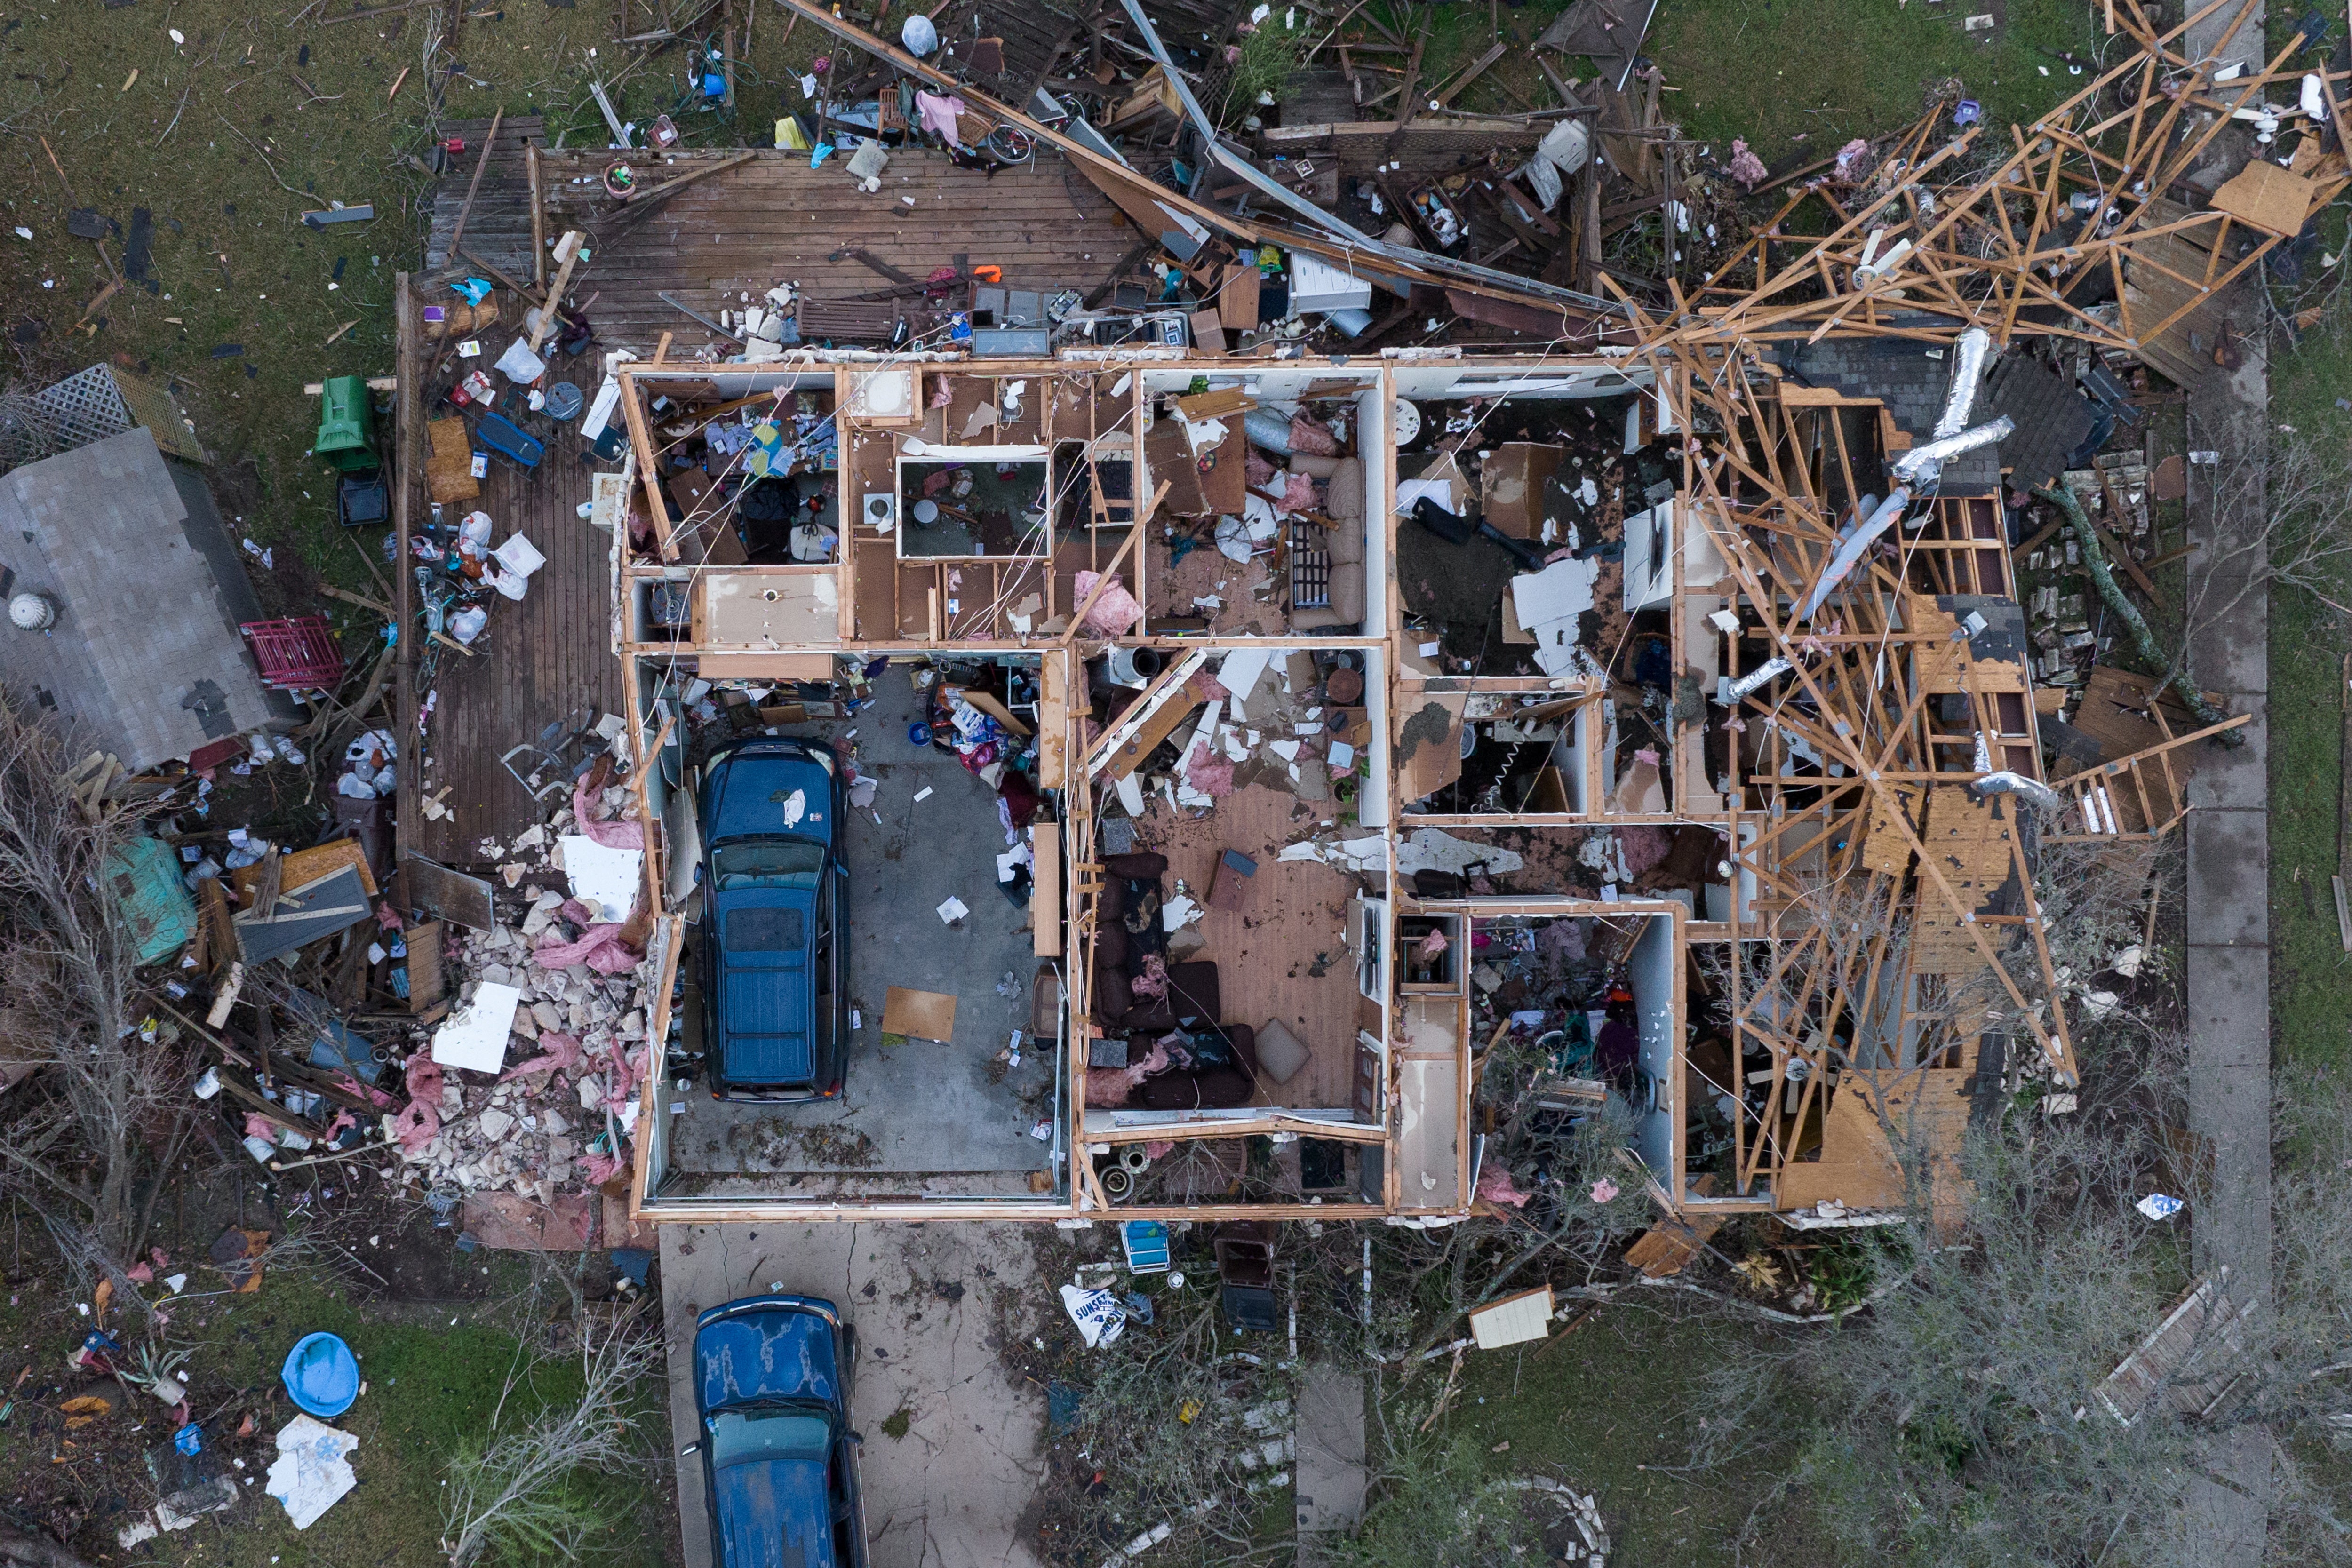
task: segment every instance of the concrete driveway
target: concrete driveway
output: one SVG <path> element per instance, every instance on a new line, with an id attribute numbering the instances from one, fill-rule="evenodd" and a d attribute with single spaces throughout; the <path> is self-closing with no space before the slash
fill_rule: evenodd
<path id="1" fill-rule="evenodd" d="M 1002 1291 L 1040 1290 L 1033 1227 L 961 1223 L 667 1226 L 658 1228 L 676 1451 L 697 1440 L 691 1354 L 698 1313 L 733 1299 L 776 1290 L 828 1298 L 857 1329 L 859 1364 L 852 1394 L 853 1424 L 865 1437 L 861 1470 L 873 1568 L 1023 1568 L 1041 1563 L 1019 1525 L 1044 1474 L 1045 1404 L 1041 1393 L 1009 1380 L 992 1346 Z M 698 1455 L 678 1463 L 679 1510 L 687 1568 L 714 1568 Z M 903 1437 L 892 1438 L 884 1427 L 902 1409 L 910 1420 Z"/>

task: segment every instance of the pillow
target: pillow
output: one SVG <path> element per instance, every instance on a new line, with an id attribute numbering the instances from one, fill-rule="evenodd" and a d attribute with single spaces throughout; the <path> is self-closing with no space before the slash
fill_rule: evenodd
<path id="1" fill-rule="evenodd" d="M 1309 1051 L 1279 1019 L 1271 1019 L 1256 1031 L 1255 1044 L 1258 1068 L 1264 1075 L 1278 1084 L 1286 1084 L 1307 1063 Z"/>

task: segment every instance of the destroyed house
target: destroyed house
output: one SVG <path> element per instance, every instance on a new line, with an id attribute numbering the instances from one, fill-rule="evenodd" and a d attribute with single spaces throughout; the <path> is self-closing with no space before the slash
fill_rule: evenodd
<path id="1" fill-rule="evenodd" d="M 1952 1196 L 1969 1117 L 2023 1073 L 2069 1083 L 2074 1067 L 2032 887 L 2049 844 L 2158 834 L 2179 820 L 2178 731 L 2044 769 L 2046 645 L 2021 606 L 2003 483 L 2134 484 L 2071 467 L 2093 410 L 2026 329 L 2004 348 L 1951 318 L 1857 295 L 1866 322 L 1744 337 L 1737 301 L 1671 324 L 1433 251 L 1368 242 L 1268 193 L 1201 199 L 1144 177 L 1060 121 L 794 3 L 793 9 L 1035 145 L 988 176 L 908 145 L 856 182 L 788 152 L 680 153 L 628 204 L 593 196 L 594 154 L 546 151 L 530 121 L 491 138 L 479 212 L 445 184 L 429 251 L 453 275 L 497 278 L 530 321 L 588 264 L 595 304 L 529 328 L 581 414 L 547 428 L 544 454 L 463 471 L 488 420 L 404 392 L 403 444 L 445 509 L 475 505 L 524 540 L 513 662 L 435 646 L 404 700 L 436 727 L 401 785 L 405 864 L 452 896 L 526 844 L 571 802 L 562 864 L 505 865 L 534 943 L 593 885 L 602 921 L 580 928 L 640 978 L 635 1035 L 660 1055 L 610 1113 L 637 1218 L 1458 1217 L 1488 1198 L 1480 1131 L 1498 1105 L 1612 1129 L 1663 1204 L 1687 1216 L 1769 1209 L 1801 1225 L 1877 1222 Z M 1300 353 L 1281 325 L 1438 292 L 1472 328 L 1465 345 Z M 403 384 L 439 399 L 458 324 L 404 294 Z M 792 1072 L 730 1067 L 740 1040 L 788 1040 Z"/>

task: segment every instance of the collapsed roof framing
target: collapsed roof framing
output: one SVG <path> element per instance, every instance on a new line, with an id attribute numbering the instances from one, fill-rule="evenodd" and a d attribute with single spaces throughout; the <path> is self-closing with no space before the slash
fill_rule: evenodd
<path id="1" fill-rule="evenodd" d="M 2261 111 L 2273 87 L 2299 88 L 2305 73 L 2285 64 L 2305 46 L 2300 32 L 2259 70 L 2242 72 L 2224 55 L 2252 11 L 2241 7 L 2213 47 L 2199 59 L 2184 52 L 2188 31 L 2231 2 L 2213 0 L 2179 26 L 2158 33 L 2136 0 L 2109 8 L 2137 47 L 2029 127 L 2010 131 L 2015 147 L 1996 162 L 1986 158 L 1988 130 L 1981 120 L 1930 150 L 1945 112 L 1939 108 L 1893 141 L 1892 152 L 1843 200 L 1820 180 L 1800 187 L 1698 289 L 1683 319 L 1659 329 L 1689 344 L 1868 334 L 1948 340 L 1971 324 L 1989 327 L 2002 342 L 2020 330 L 2072 338 L 2137 354 L 2158 343 L 2252 267 L 2346 186 L 2346 161 L 2311 141 L 2291 172 L 2259 158 L 2232 198 L 2194 210 L 2176 198 L 2234 116 Z M 2329 120 L 2347 148 L 2352 72 L 2317 72 Z M 1817 227 L 1815 208 L 1827 234 L 1790 233 L 1783 225 Z"/>
<path id="2" fill-rule="evenodd" d="M 1763 1115 L 1743 1102 L 1734 1120 L 1735 1184 L 1721 1200 L 1736 1207 L 1899 1207 L 1906 1189 L 1895 1145 L 1909 1133 L 1927 1141 L 1940 1199 L 1981 1067 L 1997 1082 L 2010 1042 L 2063 1084 L 2077 1073 L 2033 889 L 2033 830 L 2019 794 L 1985 791 L 1987 774 L 2016 773 L 2028 795 L 2041 790 L 2038 737 L 1998 515 L 1988 501 L 1933 500 L 1925 526 L 1885 559 L 1868 556 L 1804 617 L 1841 542 L 1840 523 L 1879 477 L 1849 446 L 1829 407 L 1780 382 L 1750 344 L 1705 350 L 1668 344 L 1660 380 L 1683 403 L 1688 500 L 1728 569 L 1719 601 L 1738 624 L 1726 681 L 1736 731 L 1727 823 L 1737 863 L 1728 980 L 1735 1064 L 1759 1045 L 1770 1057 Z M 1677 1160 L 1675 1200 L 1703 1202 L 1685 1187 Z"/>

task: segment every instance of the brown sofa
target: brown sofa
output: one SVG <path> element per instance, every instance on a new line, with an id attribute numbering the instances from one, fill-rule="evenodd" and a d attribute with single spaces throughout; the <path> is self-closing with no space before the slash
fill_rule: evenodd
<path id="1" fill-rule="evenodd" d="M 1249 1103 L 1257 1088 L 1257 1067 L 1255 1051 L 1255 1030 L 1247 1025 L 1226 1025 L 1216 1030 L 1232 1050 L 1235 1064 L 1191 1070 L 1176 1069 L 1144 1080 L 1127 1102 L 1131 1108 L 1157 1110 L 1184 1110 L 1238 1107 Z"/>
<path id="2" fill-rule="evenodd" d="M 1166 995 L 1150 998 L 1134 992 L 1125 969 L 1105 960 L 1105 945 L 1098 936 L 1090 1009 L 1096 1023 L 1125 1032 L 1163 1033 L 1189 1020 L 1195 1025 L 1214 1025 L 1222 1014 L 1218 965 L 1206 961 L 1177 965 L 1170 970 Z"/>

